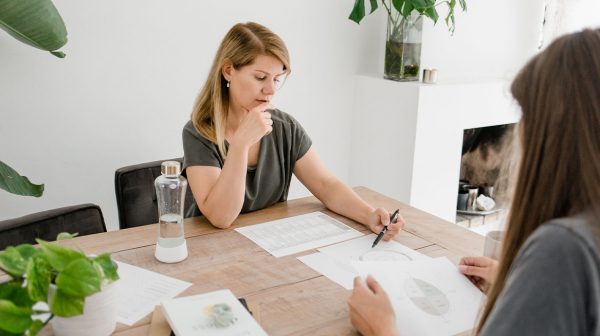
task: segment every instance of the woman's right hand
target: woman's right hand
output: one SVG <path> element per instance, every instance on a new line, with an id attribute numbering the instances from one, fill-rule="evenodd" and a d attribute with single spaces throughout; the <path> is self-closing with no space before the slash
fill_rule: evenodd
<path id="1" fill-rule="evenodd" d="M 241 121 L 230 142 L 231 145 L 242 145 L 248 147 L 248 148 L 259 141 L 264 136 L 268 134 L 272 131 L 273 122 L 271 118 L 271 113 L 266 111 L 268 109 L 273 109 L 272 105 L 268 103 L 263 103 L 247 111 L 247 113 Z"/>
<path id="2" fill-rule="evenodd" d="M 479 288 L 482 292 L 486 292 L 494 282 L 498 271 L 498 261 L 495 260 L 488 257 L 480 256 L 474 256 L 470 257 L 464 257 L 460 260 L 459 267 L 460 272 L 467 276 L 472 283 Z"/>

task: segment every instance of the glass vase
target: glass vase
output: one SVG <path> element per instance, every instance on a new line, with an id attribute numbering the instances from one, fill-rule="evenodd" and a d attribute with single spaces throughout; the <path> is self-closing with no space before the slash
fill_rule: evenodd
<path id="1" fill-rule="evenodd" d="M 384 78 L 399 81 L 419 81 L 422 29 L 422 15 L 415 12 L 406 18 L 402 17 L 392 6 L 392 15 L 388 15 L 386 46 L 385 55 Z"/>

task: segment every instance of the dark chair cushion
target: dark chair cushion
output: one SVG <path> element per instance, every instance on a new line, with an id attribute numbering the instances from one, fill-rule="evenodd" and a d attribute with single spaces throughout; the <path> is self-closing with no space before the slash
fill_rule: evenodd
<path id="1" fill-rule="evenodd" d="M 76 233 L 80 236 L 102 232 L 106 232 L 106 228 L 102 212 L 99 206 L 94 204 L 83 204 L 59 208 L 32 214 L 17 218 L 0 221 L 0 250 L 4 249 L 8 246 L 12 246 L 27 243 L 36 244 L 35 238 L 40 238 L 47 241 L 54 241 L 59 233 L 63 232 Z"/>
<path id="2" fill-rule="evenodd" d="M 177 158 L 175 159 L 154 161 L 125 167 L 116 170 L 115 175 L 115 188 L 117 203 L 119 221 L 119 225 L 121 229 L 156 223 L 158 222 L 158 212 L 157 199 L 153 181 L 162 173 L 160 171 L 161 163 L 165 161 L 177 161 L 183 164 L 183 158 Z M 189 209 L 191 205 L 195 203 L 191 190 L 188 185 L 185 198 L 184 209 Z"/>

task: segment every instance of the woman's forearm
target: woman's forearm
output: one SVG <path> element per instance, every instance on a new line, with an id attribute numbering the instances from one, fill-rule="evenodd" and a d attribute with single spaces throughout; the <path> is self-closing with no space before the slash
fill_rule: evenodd
<path id="1" fill-rule="evenodd" d="M 315 195 L 324 203 L 326 207 L 335 212 L 365 225 L 367 225 L 369 215 L 374 209 L 357 195 L 352 189 L 336 178 L 332 178 L 326 182 L 326 185 L 319 189 L 323 190 L 320 195 Z"/>
<path id="2" fill-rule="evenodd" d="M 206 198 L 203 205 L 203 215 L 215 226 L 221 228 L 226 228 L 230 226 L 240 213 L 243 205 L 245 194 L 247 166 L 248 160 L 248 148 L 242 146 L 238 147 L 234 146 L 230 146 L 226 160 L 219 176 Z"/>

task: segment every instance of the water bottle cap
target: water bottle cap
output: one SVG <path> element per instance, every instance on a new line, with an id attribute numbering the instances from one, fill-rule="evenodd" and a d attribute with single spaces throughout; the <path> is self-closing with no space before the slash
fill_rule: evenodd
<path id="1" fill-rule="evenodd" d="M 166 161 L 161 163 L 161 173 L 168 176 L 174 176 L 179 175 L 181 171 L 180 167 L 180 163 L 177 161 Z"/>

